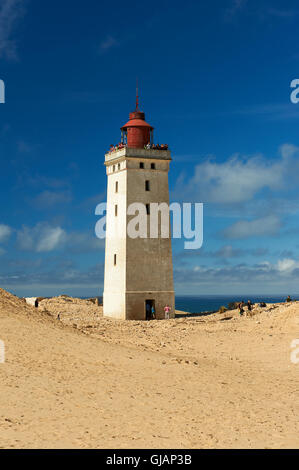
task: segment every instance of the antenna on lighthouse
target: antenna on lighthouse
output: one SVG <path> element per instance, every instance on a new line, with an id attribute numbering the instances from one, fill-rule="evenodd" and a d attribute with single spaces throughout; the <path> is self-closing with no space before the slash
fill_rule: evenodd
<path id="1" fill-rule="evenodd" d="M 136 111 L 140 110 L 139 109 L 139 99 L 138 90 L 139 92 L 138 87 L 138 78 L 136 78 Z"/>

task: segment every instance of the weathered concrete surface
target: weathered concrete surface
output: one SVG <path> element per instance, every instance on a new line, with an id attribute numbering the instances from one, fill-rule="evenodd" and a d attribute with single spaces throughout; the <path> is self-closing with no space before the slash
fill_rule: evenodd
<path id="1" fill-rule="evenodd" d="M 107 223 L 104 290 L 103 299 L 105 316 L 121 319 L 141 320 L 146 318 L 145 305 L 146 300 L 155 301 L 156 318 L 160 319 L 164 318 L 164 308 L 167 303 L 171 308 L 171 318 L 175 313 L 175 300 L 173 284 L 173 277 L 171 236 L 162 239 L 161 232 L 161 222 L 159 223 L 158 238 L 149 238 L 149 226 L 150 216 L 147 216 L 147 238 L 130 238 L 127 234 L 128 223 L 136 216 L 127 216 L 127 210 L 130 205 L 137 202 L 145 204 L 156 203 L 169 203 L 168 171 L 171 158 L 169 151 L 134 149 L 125 148 L 107 155 L 105 163 L 108 177 L 107 200 Z M 115 223 L 118 228 L 116 237 L 110 232 Z M 145 181 L 149 181 L 150 191 L 145 191 Z M 155 164 L 155 169 L 151 169 L 151 164 Z M 145 167 L 140 169 L 140 163 Z M 117 204 L 117 216 L 115 210 Z M 170 225 L 168 214 L 168 225 Z"/>

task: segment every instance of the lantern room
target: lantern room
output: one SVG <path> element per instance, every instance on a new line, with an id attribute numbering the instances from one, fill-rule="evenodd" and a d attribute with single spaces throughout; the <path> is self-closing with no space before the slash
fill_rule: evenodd
<path id="1" fill-rule="evenodd" d="M 121 128 L 121 142 L 126 145 L 130 148 L 142 148 L 149 143 L 153 145 L 153 132 L 154 128 L 149 124 L 145 120 L 145 114 L 136 109 L 134 112 L 130 113 L 129 117 L 129 121 Z"/>
<path id="2" fill-rule="evenodd" d="M 129 121 L 121 128 L 121 143 L 126 145 L 130 148 L 144 148 L 148 144 L 153 144 L 153 132 L 154 128 L 149 124 L 145 120 L 145 114 L 139 110 L 138 103 L 138 91 L 137 89 L 136 103 L 136 107 L 135 111 L 130 113 L 129 117 Z"/>

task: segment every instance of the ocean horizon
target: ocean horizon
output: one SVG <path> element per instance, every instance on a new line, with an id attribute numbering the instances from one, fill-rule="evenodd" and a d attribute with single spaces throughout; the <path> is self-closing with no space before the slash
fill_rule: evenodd
<path id="1" fill-rule="evenodd" d="M 175 297 L 176 306 L 176 310 L 186 311 L 193 314 L 200 313 L 218 311 L 221 306 L 227 307 L 229 303 L 242 301 L 246 302 L 250 300 L 254 303 L 259 303 L 263 302 L 268 303 L 278 303 L 286 301 L 287 295 L 250 295 L 246 294 L 241 295 L 238 294 L 234 295 L 199 295 L 195 296 L 189 295 L 179 295 Z M 299 294 L 291 296 L 292 300 L 299 299 Z M 98 299 L 103 299 L 100 295 Z"/>
<path id="2" fill-rule="evenodd" d="M 245 294 L 241 295 L 235 294 L 237 295 L 219 295 L 183 296 L 176 296 L 176 309 L 178 310 L 187 311 L 191 313 L 198 313 L 214 311 L 218 311 L 221 306 L 227 307 L 229 303 L 234 302 L 238 302 L 242 301 L 246 302 L 250 300 L 254 303 L 258 303 L 262 302 L 269 303 L 277 303 L 286 301 L 287 295 L 251 295 Z M 294 300 L 299 298 L 299 294 L 291 296 Z"/>

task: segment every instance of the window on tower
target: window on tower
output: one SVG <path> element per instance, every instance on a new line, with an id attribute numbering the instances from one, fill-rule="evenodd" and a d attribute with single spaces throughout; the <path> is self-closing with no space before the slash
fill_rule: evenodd
<path id="1" fill-rule="evenodd" d="M 140 169 L 144 169 L 144 163 L 142 162 L 140 162 Z"/>
<path id="2" fill-rule="evenodd" d="M 146 191 L 150 191 L 150 182 L 151 181 L 147 180 L 145 182 L 145 189 Z"/>
<path id="3" fill-rule="evenodd" d="M 118 182 L 116 182 L 115 185 L 115 192 L 118 193 Z"/>
<path id="4" fill-rule="evenodd" d="M 146 211 L 147 215 L 150 215 L 150 204 L 146 204 Z"/>
<path id="5" fill-rule="evenodd" d="M 118 207 L 119 206 L 115 205 L 115 216 L 119 215 L 118 214 Z"/>
<path id="6" fill-rule="evenodd" d="M 155 163 L 151 163 L 151 169 L 154 170 L 156 169 L 156 167 Z"/>
<path id="7" fill-rule="evenodd" d="M 116 266 L 117 262 L 117 256 L 118 255 L 114 254 L 114 266 Z"/>

